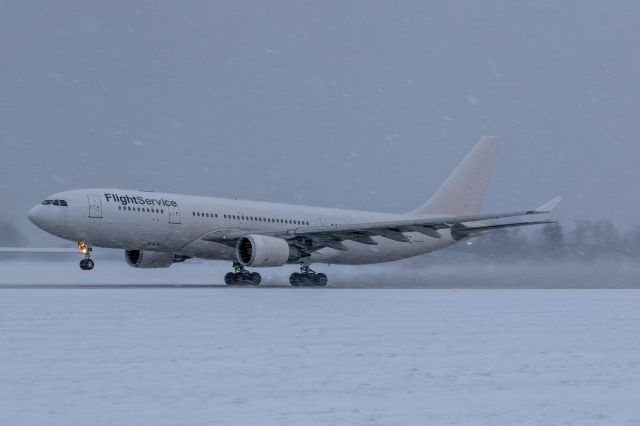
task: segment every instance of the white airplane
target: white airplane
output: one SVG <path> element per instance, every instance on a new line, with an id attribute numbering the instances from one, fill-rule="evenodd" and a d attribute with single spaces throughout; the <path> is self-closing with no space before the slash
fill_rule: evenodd
<path id="1" fill-rule="evenodd" d="M 455 243 L 496 229 L 550 223 L 546 221 L 488 224 L 488 220 L 548 213 L 561 201 L 559 196 L 535 210 L 493 214 L 480 213 L 501 140 L 495 137 L 485 136 L 455 170 L 430 200 L 416 210 L 403 214 L 394 214 L 213 198 L 142 191 L 93 188 L 74 190 L 54 194 L 28 212 L 28 217 L 37 226 L 47 232 L 66 240 L 77 242 L 79 252 L 85 257 L 80 263 L 81 270 L 92 270 L 95 262 L 90 258 L 93 246 L 125 250 L 126 263 L 135 268 L 164 268 L 190 258 L 225 260 L 233 262 L 234 271 L 225 274 L 226 285 L 258 285 L 262 279 L 258 273 L 247 271 L 247 267 L 278 267 L 287 264 L 300 264 L 300 273 L 291 274 L 290 284 L 294 286 L 326 286 L 327 275 L 315 272 L 309 267 L 316 263 L 360 265 L 387 262 L 411 257 L 445 248 Z"/>

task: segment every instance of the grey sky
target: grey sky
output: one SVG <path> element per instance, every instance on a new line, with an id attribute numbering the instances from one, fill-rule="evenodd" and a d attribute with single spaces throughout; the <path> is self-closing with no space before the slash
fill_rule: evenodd
<path id="1" fill-rule="evenodd" d="M 507 210 L 533 207 L 558 194 L 566 196 L 557 218 L 612 218 L 622 227 L 635 226 L 639 217 L 640 108 L 638 35 L 639 1 L 527 1 L 228 1 L 0 1 L 0 145 L 0 187 L 3 201 L 0 213 L 30 230 L 23 213 L 50 193 L 78 187 L 108 186 L 388 211 L 408 211 L 425 201 L 483 133 L 502 135 L 506 140 L 485 210 Z"/>

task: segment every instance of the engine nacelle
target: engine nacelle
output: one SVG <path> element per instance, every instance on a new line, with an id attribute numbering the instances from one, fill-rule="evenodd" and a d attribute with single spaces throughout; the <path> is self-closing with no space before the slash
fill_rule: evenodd
<path id="1" fill-rule="evenodd" d="M 125 250 L 125 258 L 128 265 L 137 268 L 168 268 L 172 263 L 183 262 L 189 257 L 177 255 L 170 253 L 146 252 L 140 250 Z"/>
<path id="2" fill-rule="evenodd" d="M 271 267 L 282 266 L 286 264 L 290 257 L 290 248 L 288 243 L 284 239 L 261 235 L 249 235 L 239 240 L 236 247 L 236 257 L 239 263 L 244 266 L 255 267 Z"/>

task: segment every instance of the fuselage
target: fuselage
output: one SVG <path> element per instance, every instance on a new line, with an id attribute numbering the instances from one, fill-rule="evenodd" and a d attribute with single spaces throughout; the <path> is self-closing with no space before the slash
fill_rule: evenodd
<path id="1" fill-rule="evenodd" d="M 311 226 L 331 226 L 408 219 L 408 215 L 324 208 L 296 205 L 226 199 L 131 190 L 93 188 L 68 191 L 50 195 L 44 202 L 29 210 L 29 217 L 32 222 L 45 231 L 69 241 L 85 241 L 94 246 L 117 249 L 159 252 L 208 259 L 235 260 L 235 248 L 228 245 L 202 240 L 202 236 L 214 230 L 233 230 L 260 231 L 301 229 Z M 325 247 L 312 254 L 306 263 L 364 264 L 385 262 L 411 257 L 446 247 L 454 243 L 449 230 L 442 230 L 442 238 L 432 238 L 418 232 L 405 232 L 410 242 L 400 242 L 381 237 L 373 237 L 378 245 L 368 245 L 345 240 L 346 251 Z"/>

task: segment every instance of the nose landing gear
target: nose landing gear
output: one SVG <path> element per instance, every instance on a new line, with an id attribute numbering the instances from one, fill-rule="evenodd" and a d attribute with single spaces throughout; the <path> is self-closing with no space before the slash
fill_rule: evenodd
<path id="1" fill-rule="evenodd" d="M 80 241 L 78 244 L 78 252 L 86 257 L 82 260 L 81 260 L 79 265 L 82 270 L 92 270 L 95 266 L 94 262 L 90 257 L 92 250 L 92 248 L 90 244 L 84 241 Z"/>
<path id="2" fill-rule="evenodd" d="M 311 269 L 308 265 L 303 264 L 300 268 L 301 272 L 299 273 L 293 273 L 290 277 L 290 284 L 295 287 L 323 287 L 327 285 L 328 280 L 326 275 L 322 273 L 317 273 Z"/>
<path id="3" fill-rule="evenodd" d="M 248 271 L 238 262 L 234 262 L 233 266 L 235 272 L 230 272 L 225 275 L 225 283 L 228 285 L 259 285 L 261 282 L 261 274 L 254 272 L 252 273 Z"/>

